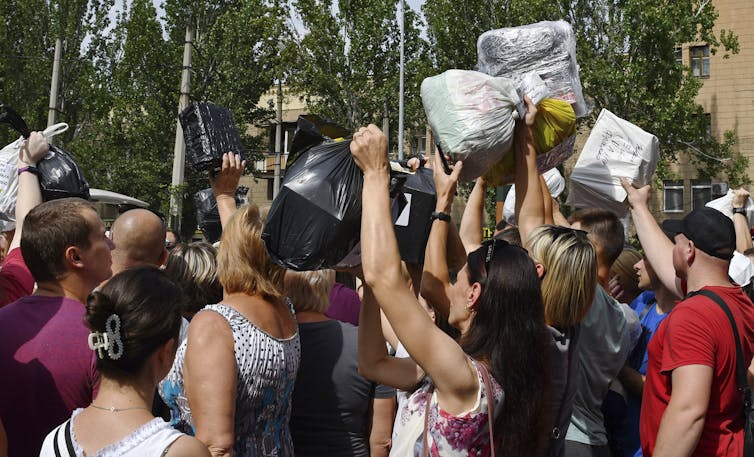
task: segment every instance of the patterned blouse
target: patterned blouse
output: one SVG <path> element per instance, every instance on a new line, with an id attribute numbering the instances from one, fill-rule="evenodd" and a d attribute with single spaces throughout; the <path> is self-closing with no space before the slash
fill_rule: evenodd
<path id="1" fill-rule="evenodd" d="M 201 312 L 214 311 L 221 315 L 229 322 L 234 338 L 234 347 L 237 369 L 237 384 L 234 435 L 234 455 L 238 457 L 277 456 L 283 457 L 294 456 L 292 440 L 289 427 L 292 393 L 298 370 L 301 352 L 298 332 L 288 339 L 274 338 L 253 324 L 232 307 L 224 304 L 207 305 Z M 172 369 L 159 388 L 162 397 L 171 410 L 171 424 L 179 430 L 194 435 L 194 425 L 183 382 L 183 371 L 187 340 L 178 348 Z M 292 313 L 292 305 L 287 301 Z"/>
<path id="2" fill-rule="evenodd" d="M 476 402 L 472 409 L 462 414 L 454 415 L 441 410 L 437 402 L 436 392 L 431 396 L 430 415 L 428 423 L 429 435 L 428 439 L 429 455 L 433 457 L 485 457 L 490 455 L 487 393 L 480 370 L 478 361 L 470 359 L 477 372 L 479 390 Z M 421 457 L 423 448 L 424 421 L 427 400 L 432 381 L 427 377 L 399 411 L 395 426 L 393 444 L 390 454 L 391 457 Z M 493 409 L 495 417 L 501 413 L 504 396 L 503 390 L 497 381 L 490 376 L 491 387 L 493 391 Z"/>

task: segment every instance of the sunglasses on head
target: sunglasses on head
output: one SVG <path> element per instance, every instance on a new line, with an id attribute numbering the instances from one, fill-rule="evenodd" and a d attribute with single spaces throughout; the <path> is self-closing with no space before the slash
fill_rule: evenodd
<path id="1" fill-rule="evenodd" d="M 550 226 L 549 230 L 553 235 L 553 241 L 561 236 L 565 234 L 572 234 L 583 239 L 587 239 L 588 232 L 584 231 L 585 230 L 576 229 L 568 227 L 560 226 Z"/>
<path id="2" fill-rule="evenodd" d="M 520 249 L 527 253 L 528 256 L 528 251 L 520 246 L 512 244 L 505 240 L 494 238 L 486 240 L 482 243 L 482 247 L 485 248 L 485 269 L 488 273 L 490 270 L 490 266 L 491 262 L 494 257 L 496 250 L 508 246 Z"/>

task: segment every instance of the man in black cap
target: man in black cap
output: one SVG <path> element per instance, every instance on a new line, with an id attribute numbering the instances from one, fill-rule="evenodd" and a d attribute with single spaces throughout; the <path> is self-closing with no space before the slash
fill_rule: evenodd
<path id="1" fill-rule="evenodd" d="M 663 284 L 683 298 L 659 327 L 649 346 L 649 359 L 643 398 L 640 429 L 642 449 L 645 456 L 743 456 L 743 403 L 736 384 L 736 345 L 731 323 L 719 304 L 698 292 L 713 293 L 723 300 L 732 313 L 740 339 L 745 367 L 751 361 L 754 350 L 754 306 L 745 294 L 728 277 L 729 264 L 736 245 L 735 231 L 731 219 L 715 209 L 704 207 L 696 209 L 680 221 L 666 221 L 661 229 L 648 210 L 649 185 L 636 190 L 624 180 L 623 184 L 628 194 L 628 202 L 640 241 Z M 672 244 L 663 233 L 663 229 L 675 236 Z"/>

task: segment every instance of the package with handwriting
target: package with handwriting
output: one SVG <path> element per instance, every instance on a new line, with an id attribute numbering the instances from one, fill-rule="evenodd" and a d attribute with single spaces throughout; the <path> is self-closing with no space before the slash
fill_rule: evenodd
<path id="1" fill-rule="evenodd" d="M 604 108 L 599 116 L 570 176 L 570 188 L 568 203 L 576 208 L 589 207 L 599 207 L 611 210 L 620 216 L 625 215 L 627 208 L 623 203 L 627 195 L 620 182 L 621 178 L 625 178 L 637 187 L 650 183 L 659 159 L 659 142 L 656 136 L 619 117 Z"/>

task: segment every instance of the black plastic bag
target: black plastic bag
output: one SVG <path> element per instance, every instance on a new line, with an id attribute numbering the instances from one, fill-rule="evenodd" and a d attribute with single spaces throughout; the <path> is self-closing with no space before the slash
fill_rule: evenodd
<path id="1" fill-rule="evenodd" d="M 288 166 L 280 192 L 272 204 L 262 235 L 271 259 L 283 267 L 299 271 L 306 271 L 330 268 L 336 265 L 350 253 L 359 241 L 361 218 L 361 196 L 363 184 L 363 175 L 350 154 L 350 140 L 332 141 L 321 135 L 319 144 L 311 145 L 300 154 L 292 166 Z"/>
<path id="2" fill-rule="evenodd" d="M 424 260 L 425 250 L 432 224 L 431 215 L 435 209 L 436 201 L 436 193 L 432 169 L 419 168 L 416 173 L 408 176 L 402 186 L 402 192 L 398 194 L 399 199 L 398 216 L 394 223 L 394 227 L 401 257 L 405 261 L 409 263 L 421 264 Z"/>
<path id="3" fill-rule="evenodd" d="M 222 228 L 216 199 L 211 188 L 206 188 L 195 193 L 195 200 L 197 223 L 205 238 L 209 243 L 214 243 L 220 240 L 222 232 Z M 247 193 L 249 189 L 248 187 L 238 187 L 235 193 L 235 202 L 237 207 L 243 204 Z"/>
<path id="4" fill-rule="evenodd" d="M 297 121 L 297 125 L 292 142 L 291 149 L 286 161 L 287 166 L 292 166 L 300 154 L 312 146 L 320 144 L 324 141 L 331 139 L 344 138 L 349 136 L 350 132 L 331 121 L 314 114 L 308 115 L 300 115 Z"/>
<path id="5" fill-rule="evenodd" d="M 43 200 L 46 201 L 63 198 L 72 197 L 77 197 L 89 200 L 90 198 L 89 185 L 84 176 L 82 171 L 69 152 L 58 146 L 50 144 L 47 156 L 38 163 L 37 167 L 39 171 L 39 181 Z"/>
<path id="6" fill-rule="evenodd" d="M 208 170 L 220 170 L 222 163 L 222 154 L 229 152 L 240 154 L 243 160 L 243 150 L 240 138 L 231 111 L 226 108 L 207 103 L 192 103 L 179 114 L 179 118 L 183 131 L 187 155 L 194 168 L 199 171 Z"/>
<path id="7" fill-rule="evenodd" d="M 28 139 L 31 133 L 31 132 L 26 123 L 20 115 L 12 109 L 4 104 L 0 104 L 0 123 L 4 123 L 9 125 L 24 137 Z"/>

